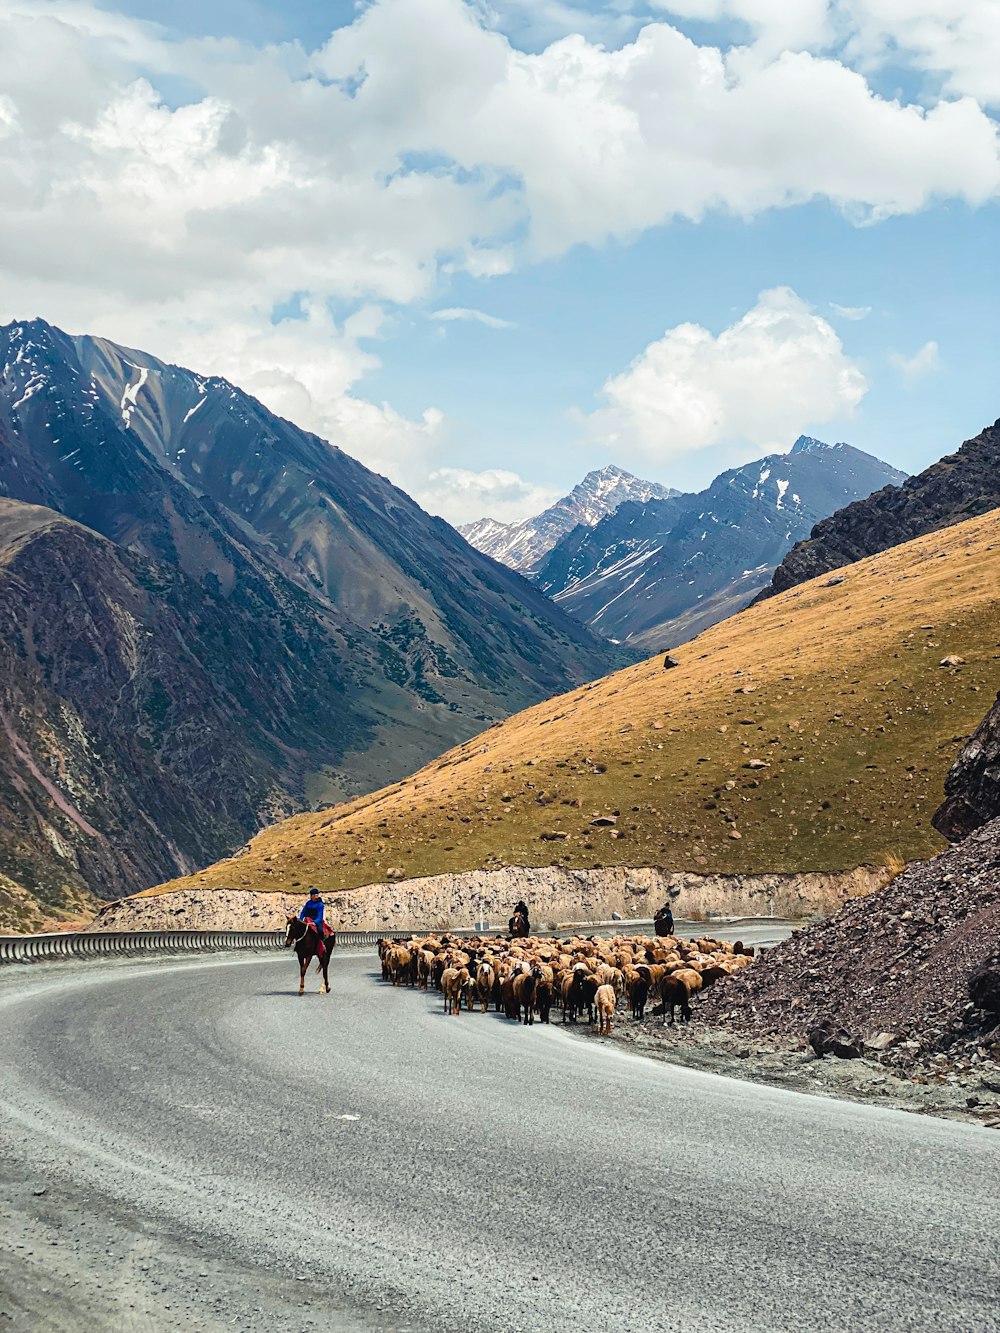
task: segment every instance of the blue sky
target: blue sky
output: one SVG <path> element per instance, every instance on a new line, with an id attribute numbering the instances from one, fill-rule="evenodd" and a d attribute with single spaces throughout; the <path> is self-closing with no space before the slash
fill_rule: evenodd
<path id="1" fill-rule="evenodd" d="M 704 485 L 720 469 L 790 444 L 800 431 L 853 443 L 913 472 L 1000 416 L 997 108 L 1000 104 L 1000 8 L 979 3 L 875 0 L 682 0 L 606 6 L 518 0 L 490 7 L 453 0 L 378 0 L 366 6 L 261 0 L 175 0 L 168 12 L 152 0 L 11 0 L 0 19 L 0 168 L 15 185 L 0 197 L 0 317 L 41 315 L 75 331 L 94 331 L 234 380 L 388 475 L 449 520 L 525 516 L 607 460 L 681 488 Z"/>

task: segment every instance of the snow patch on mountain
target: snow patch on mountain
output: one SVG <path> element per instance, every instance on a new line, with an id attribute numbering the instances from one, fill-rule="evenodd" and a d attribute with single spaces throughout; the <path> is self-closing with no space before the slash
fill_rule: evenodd
<path id="1" fill-rule="evenodd" d="M 458 530 L 470 544 L 499 562 L 528 575 L 557 542 L 578 526 L 592 527 L 627 501 L 644 502 L 653 499 L 663 499 L 679 493 L 658 483 L 641 480 L 613 464 L 589 472 L 572 491 L 541 514 L 517 523 L 503 523 L 488 517 L 460 526 Z"/>

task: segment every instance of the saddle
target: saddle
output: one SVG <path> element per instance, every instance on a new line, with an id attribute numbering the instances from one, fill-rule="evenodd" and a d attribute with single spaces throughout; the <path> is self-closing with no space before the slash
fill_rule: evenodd
<path id="1" fill-rule="evenodd" d="M 321 958 L 327 946 L 327 942 L 334 933 L 328 924 L 324 921 L 322 932 L 320 932 L 315 921 L 311 919 L 307 918 L 305 922 L 307 928 L 320 935 L 318 953 Z"/>

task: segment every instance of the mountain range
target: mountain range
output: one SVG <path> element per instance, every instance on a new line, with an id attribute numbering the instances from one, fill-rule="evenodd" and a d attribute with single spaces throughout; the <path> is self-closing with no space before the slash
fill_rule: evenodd
<path id="1" fill-rule="evenodd" d="M 675 667 L 653 658 L 531 708 L 444 755 L 403 782 L 318 815 L 306 815 L 262 831 L 242 856 L 151 892 L 232 888 L 294 891 L 312 882 L 332 893 L 366 885 L 384 885 L 384 913 L 390 926 L 403 877 L 416 897 L 426 876 L 516 867 L 661 867 L 680 874 L 754 875 L 891 866 L 940 851 L 943 841 L 932 825 L 946 774 L 996 692 L 1000 603 L 1000 510 L 908 542 L 762 602 L 677 649 Z M 964 755 L 970 780 L 960 788 L 975 815 L 989 813 L 993 742 L 983 735 Z M 534 909 L 544 919 L 547 904 L 540 888 Z"/>
<path id="2" fill-rule="evenodd" d="M 848 505 L 815 525 L 808 540 L 797 543 L 781 562 L 760 598 L 768 597 L 845 564 L 1000 507 L 1000 420 L 962 444 L 957 452 L 948 454 L 920 473 Z"/>
<path id="3" fill-rule="evenodd" d="M 679 493 L 661 484 L 642 480 L 611 464 L 588 473 L 572 491 L 540 514 L 517 523 L 503 523 L 487 517 L 461 526 L 457 529 L 471 544 L 496 560 L 529 576 L 533 570 L 558 541 L 579 526 L 591 527 L 627 501 L 643 502 L 652 499 L 664 499 Z"/>
<path id="4" fill-rule="evenodd" d="M 0 916 L 35 921 L 25 886 L 53 913 L 88 891 L 111 898 L 230 852 L 274 817 L 371 789 L 401 776 L 498 717 L 605 672 L 621 659 L 516 574 L 473 550 L 454 530 L 345 453 L 271 413 L 237 387 L 97 338 L 70 336 L 39 320 L 0 328 L 0 735 Z"/>
<path id="5" fill-rule="evenodd" d="M 880 487 L 904 480 L 906 474 L 843 442 L 831 445 L 803 435 L 786 454 L 774 454 L 721 474 L 704 491 L 643 502 L 627 501 L 592 527 L 578 526 L 551 549 L 533 572 L 536 585 L 596 632 L 650 652 L 682 642 L 740 609 L 766 584 L 789 547 L 812 529 L 817 519 Z"/>

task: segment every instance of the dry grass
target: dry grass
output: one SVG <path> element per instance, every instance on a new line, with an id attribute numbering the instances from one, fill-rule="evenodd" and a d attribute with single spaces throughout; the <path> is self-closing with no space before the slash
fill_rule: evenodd
<path id="1" fill-rule="evenodd" d="M 955 751 L 986 711 L 1000 682 L 1000 510 L 852 565 L 836 587 L 824 576 L 715 626 L 676 652 L 681 665 L 664 672 L 660 656 L 527 710 L 440 757 L 402 783 L 327 811 L 296 817 L 261 833 L 248 854 L 166 887 L 229 885 L 266 890 L 293 889 L 314 883 L 329 891 L 385 880 L 389 867 L 400 867 L 408 877 L 502 865 L 662 865 L 674 870 L 738 872 L 833 870 L 925 856 L 943 845 L 929 824 Z M 939 661 L 952 653 L 966 659 L 958 669 L 941 669 Z M 601 816 L 614 816 L 614 825 L 594 826 Z"/>

